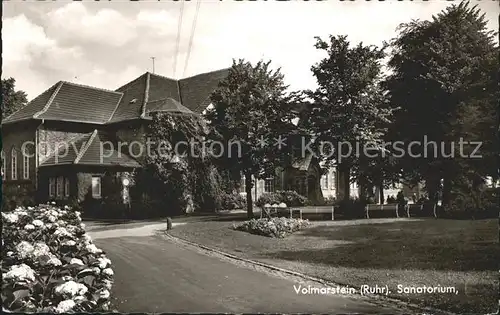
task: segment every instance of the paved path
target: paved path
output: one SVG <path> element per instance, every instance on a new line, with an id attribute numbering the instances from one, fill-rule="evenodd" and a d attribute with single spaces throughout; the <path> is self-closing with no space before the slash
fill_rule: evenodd
<path id="1" fill-rule="evenodd" d="M 168 224 L 164 223 L 155 223 L 153 224 L 149 224 L 137 227 L 131 224 L 128 224 L 124 226 L 114 227 L 106 229 L 102 228 L 87 229 L 87 230 L 92 238 L 95 239 L 116 238 L 126 236 L 148 236 L 153 235 L 157 232 L 166 230 Z M 174 227 L 186 223 L 173 223 L 172 226 Z"/>
<path id="2" fill-rule="evenodd" d="M 278 277 L 195 251 L 170 242 L 157 235 L 146 236 L 145 228 L 134 229 L 122 230 L 120 236 L 99 231 L 90 233 L 98 247 L 103 249 L 112 261 L 115 274 L 115 283 L 113 288 L 114 306 L 121 312 L 171 312 L 260 313 L 402 313 L 400 309 L 378 306 L 360 298 L 348 298 L 344 296 L 324 295 L 297 295 L 293 287 L 299 284 L 290 280 Z M 150 232 L 156 228 L 149 227 Z M 118 229 L 110 232 L 117 233 Z"/>

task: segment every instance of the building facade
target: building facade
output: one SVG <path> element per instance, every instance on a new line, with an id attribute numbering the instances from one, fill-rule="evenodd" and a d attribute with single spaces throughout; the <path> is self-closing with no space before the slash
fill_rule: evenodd
<path id="1" fill-rule="evenodd" d="M 86 199 L 100 200 L 106 193 L 102 184 L 103 177 L 107 174 L 123 179 L 128 178 L 131 172 L 140 167 L 145 154 L 143 148 L 146 129 L 151 120 L 151 113 L 172 110 L 200 113 L 208 104 L 209 97 L 220 81 L 227 76 L 228 69 L 223 69 L 180 80 L 175 80 L 148 72 L 113 91 L 62 81 L 57 83 L 35 98 L 20 110 L 2 120 L 2 176 L 5 201 L 17 204 L 41 202 L 56 200 L 62 203 L 73 201 L 80 202 Z"/>

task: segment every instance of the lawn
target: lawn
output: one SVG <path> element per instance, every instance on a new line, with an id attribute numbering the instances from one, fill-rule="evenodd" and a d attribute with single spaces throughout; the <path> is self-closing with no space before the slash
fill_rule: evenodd
<path id="1" fill-rule="evenodd" d="M 395 220 L 373 219 L 365 220 L 322 222 L 314 222 L 311 227 L 283 239 L 274 239 L 232 230 L 233 222 L 221 220 L 217 221 L 195 222 L 177 227 L 171 231 L 172 235 L 247 258 L 267 263 L 325 279 L 336 283 L 358 287 L 364 284 L 375 285 L 387 285 L 392 292 L 390 296 L 424 306 L 429 306 L 457 313 L 487 313 L 496 312 L 498 303 L 498 267 L 499 257 L 497 220 L 396 219 Z M 397 284 L 405 286 L 454 286 L 459 294 L 449 293 L 419 294 L 397 293 Z"/>

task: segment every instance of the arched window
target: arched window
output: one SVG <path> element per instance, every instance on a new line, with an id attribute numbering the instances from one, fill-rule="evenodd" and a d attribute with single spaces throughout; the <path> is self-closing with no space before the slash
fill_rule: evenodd
<path id="1" fill-rule="evenodd" d="M 12 180 L 16 180 L 17 178 L 17 151 L 14 147 L 11 152 L 11 178 Z"/>
<path id="2" fill-rule="evenodd" d="M 337 189 L 336 188 L 336 180 L 337 182 L 336 173 L 337 172 L 333 171 L 331 173 L 331 179 L 330 183 L 331 187 L 329 187 L 333 190 Z"/>
<path id="3" fill-rule="evenodd" d="M 29 179 L 29 155 L 25 154 L 23 154 L 23 179 Z"/>

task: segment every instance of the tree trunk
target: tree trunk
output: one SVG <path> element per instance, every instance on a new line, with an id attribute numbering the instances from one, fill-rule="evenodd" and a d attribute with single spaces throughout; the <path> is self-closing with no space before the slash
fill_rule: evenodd
<path id="1" fill-rule="evenodd" d="M 344 200 L 350 200 L 350 168 L 347 166 L 345 166 L 341 169 L 343 169 L 344 179 Z"/>
<path id="2" fill-rule="evenodd" d="M 428 195 L 429 200 L 433 203 L 431 204 L 437 204 L 438 198 L 438 194 L 439 190 L 440 180 L 435 178 L 436 177 L 431 177 L 426 179 L 426 188 Z"/>
<path id="3" fill-rule="evenodd" d="M 252 192 L 252 186 L 253 188 L 252 181 L 252 174 L 248 172 L 245 175 L 245 189 L 246 195 L 247 211 L 247 215 L 248 219 L 252 219 L 253 217 L 253 211 Z"/>
<path id="4" fill-rule="evenodd" d="M 452 181 L 449 175 L 447 173 L 443 181 L 443 189 L 442 202 L 442 206 L 445 211 L 450 210 L 451 201 Z"/>
<path id="5" fill-rule="evenodd" d="M 384 196 L 384 187 L 383 183 L 380 183 L 379 188 L 380 192 L 379 190 L 380 203 L 383 204 L 384 204 L 385 199 Z"/>
<path id="6" fill-rule="evenodd" d="M 362 179 L 360 179 L 359 182 L 359 186 L 360 196 L 359 194 L 360 200 L 366 200 L 367 198 L 367 186 L 366 182 Z"/>

